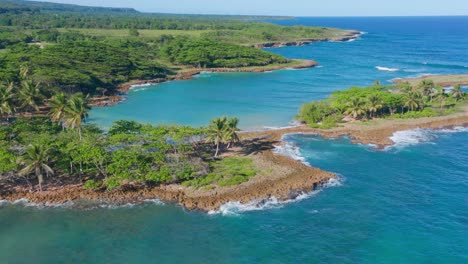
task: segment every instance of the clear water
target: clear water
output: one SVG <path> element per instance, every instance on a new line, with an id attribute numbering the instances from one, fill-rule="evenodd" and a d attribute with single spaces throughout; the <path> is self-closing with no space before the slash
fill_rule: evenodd
<path id="1" fill-rule="evenodd" d="M 376 151 L 368 146 L 351 144 L 347 139 L 326 140 L 311 136 L 288 136 L 287 141 L 300 148 L 300 153 L 311 165 L 343 175 L 341 185 L 327 188 L 300 201 L 286 204 L 270 204 L 263 210 L 246 206 L 227 205 L 219 214 L 192 213 L 174 205 L 146 205 L 132 208 L 77 210 L 59 208 L 51 209 L 5 205 L 0 205 L 0 263 L 320 263 L 468 263 L 468 132 L 461 129 L 455 133 L 451 131 L 435 132 L 423 130 L 399 133 L 393 138 L 400 144 L 385 151 Z M 336 18 L 304 19 L 288 23 L 317 24 L 353 28 L 368 32 L 361 40 L 347 43 L 320 43 L 305 47 L 281 48 L 273 51 L 293 57 L 310 57 L 321 61 L 323 68 L 298 71 L 283 71 L 261 74 L 225 74 L 203 75 L 192 81 L 167 83 L 131 93 L 127 102 L 116 107 L 96 110 L 92 115 L 99 122 L 109 122 L 110 115 L 117 119 L 124 112 L 131 112 L 127 118 L 140 116 L 148 121 L 193 124 L 204 123 L 211 115 L 240 113 L 246 127 L 284 125 L 292 119 L 299 102 L 326 97 L 331 91 L 353 85 L 365 85 L 379 79 L 383 81 L 398 77 L 432 73 L 467 73 L 468 59 L 468 18 Z M 374 66 L 398 68 L 397 72 L 377 71 Z M 417 69 L 421 72 L 406 72 Z"/>

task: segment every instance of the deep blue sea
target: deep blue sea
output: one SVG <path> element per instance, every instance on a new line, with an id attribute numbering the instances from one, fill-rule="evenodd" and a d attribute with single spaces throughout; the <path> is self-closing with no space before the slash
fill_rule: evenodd
<path id="1" fill-rule="evenodd" d="M 442 131 L 418 130 L 395 133 L 393 139 L 398 145 L 382 151 L 376 151 L 370 146 L 351 144 L 347 138 L 327 140 L 314 136 L 289 135 L 286 139 L 289 143 L 283 151 L 313 166 L 339 174 L 341 179 L 320 191 L 303 196 L 301 200 L 281 204 L 272 200 L 260 208 L 254 205 L 227 204 L 220 212 L 212 214 L 188 211 L 171 204 L 148 203 L 142 206 L 85 210 L 61 208 L 41 208 L 17 205 L 0 204 L 0 263 L 336 263 L 468 263 L 468 131 L 464 129 Z M 107 128 L 115 119 L 134 119 L 145 122 L 202 125 L 212 118 L 224 114 L 239 116 L 245 129 L 255 129 L 267 126 L 284 126 L 290 123 L 301 103 L 324 98 L 335 90 L 368 85 L 377 80 L 388 83 L 395 78 L 443 73 L 468 73 L 468 17 L 420 17 L 416 18 L 301 18 L 291 21 L 275 21 L 284 25 L 303 24 L 356 29 L 366 33 L 354 42 L 323 42 L 301 47 L 288 47 L 269 50 L 288 57 L 314 59 L 320 63 L 320 67 L 304 70 L 285 70 L 268 73 L 202 74 L 193 80 L 173 82 L 132 89 L 126 102 L 113 107 L 94 109 L 90 120 Z"/>

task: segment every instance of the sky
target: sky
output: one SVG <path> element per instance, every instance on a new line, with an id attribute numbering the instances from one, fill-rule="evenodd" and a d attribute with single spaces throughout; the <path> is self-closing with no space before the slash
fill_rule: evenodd
<path id="1" fill-rule="evenodd" d="M 300 16 L 428 16 L 451 15 L 468 15 L 468 0 L 356 0 L 243 0 L 127 0 L 44 0 L 49 2 L 53 2 L 95 6 L 118 7 L 131 7 L 143 12 L 181 13 L 188 14 L 220 14 L 243 15 L 277 15 Z"/>

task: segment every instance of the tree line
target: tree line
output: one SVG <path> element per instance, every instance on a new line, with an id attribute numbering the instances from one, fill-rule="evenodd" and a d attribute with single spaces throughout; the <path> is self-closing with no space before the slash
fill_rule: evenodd
<path id="1" fill-rule="evenodd" d="M 347 117 L 355 120 L 392 117 L 393 118 L 409 118 L 426 117 L 449 114 L 455 111 L 456 107 L 467 100 L 466 93 L 462 90 L 460 85 L 455 85 L 449 93 L 442 87 L 437 85 L 431 80 L 423 80 L 420 84 L 414 87 L 407 84 L 384 86 L 377 82 L 371 87 L 364 88 L 354 87 L 347 90 L 334 92 L 327 100 L 313 102 L 302 105 L 296 118 L 314 127 L 330 128 L 335 126 Z"/>

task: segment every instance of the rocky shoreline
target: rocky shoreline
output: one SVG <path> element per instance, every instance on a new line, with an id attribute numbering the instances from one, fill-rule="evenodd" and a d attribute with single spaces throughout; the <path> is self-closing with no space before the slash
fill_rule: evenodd
<path id="1" fill-rule="evenodd" d="M 337 36 L 333 38 L 316 38 L 304 39 L 295 41 L 283 42 L 272 42 L 262 43 L 251 45 L 251 47 L 260 48 L 275 48 L 289 46 L 302 46 L 311 44 L 317 42 L 331 41 L 334 42 L 341 42 L 353 40 L 359 38 L 359 37 L 362 33 L 363 32 L 353 30 L 349 30 L 344 34 L 340 36 Z"/>
<path id="2" fill-rule="evenodd" d="M 394 82 L 398 84 L 404 83 L 407 82 L 414 86 L 415 85 L 419 84 L 421 81 L 426 80 L 431 80 L 437 85 L 443 86 L 444 87 L 448 87 L 453 86 L 458 84 L 464 86 L 468 85 L 468 74 L 449 74 L 445 75 L 441 74 L 442 75 L 426 75 L 421 77 L 415 78 L 407 78 L 395 79 Z"/>
<path id="3" fill-rule="evenodd" d="M 268 150 L 251 151 L 247 156 L 253 159 L 255 165 L 263 171 L 245 183 L 230 187 L 219 187 L 210 190 L 196 189 L 175 184 L 153 187 L 128 184 L 116 191 L 94 190 L 85 190 L 82 183 L 59 186 L 49 186 L 45 192 L 32 192 L 24 187 L 9 188 L 0 184 L 0 200 L 11 201 L 26 200 L 31 203 L 44 205 L 71 204 L 81 205 L 86 204 L 90 205 L 103 204 L 114 205 L 139 204 L 149 200 L 156 199 L 166 202 L 176 203 L 190 210 L 215 211 L 225 204 L 231 202 L 239 202 L 243 204 L 255 201 L 261 201 L 274 197 L 280 201 L 294 199 L 301 194 L 313 191 L 335 178 L 335 174 L 323 171 L 317 168 L 313 168 L 285 156 L 274 154 L 274 145 L 282 143 L 263 138 L 257 138 L 257 144 Z"/>

